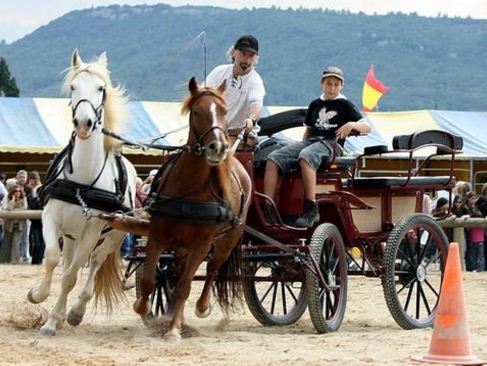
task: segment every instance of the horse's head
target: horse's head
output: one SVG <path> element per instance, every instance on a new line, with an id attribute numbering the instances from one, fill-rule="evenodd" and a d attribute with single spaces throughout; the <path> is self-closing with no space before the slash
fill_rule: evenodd
<path id="1" fill-rule="evenodd" d="M 74 49 L 71 59 L 71 66 L 66 76 L 63 89 L 69 93 L 73 114 L 73 123 L 77 136 L 82 139 L 88 139 L 95 130 L 99 130 L 103 127 L 105 116 L 105 104 L 107 96 L 107 90 L 111 87 L 110 74 L 107 68 L 107 57 L 105 52 L 101 54 L 95 62 L 89 63 L 84 63 L 80 56 L 77 49 Z"/>
<path id="2" fill-rule="evenodd" d="M 226 159 L 229 149 L 228 138 L 227 134 L 226 105 L 223 95 L 226 85 L 225 81 L 217 88 L 203 87 L 199 87 L 194 76 L 189 83 L 189 88 L 190 94 L 184 102 L 182 112 L 190 112 L 190 135 L 189 144 L 195 146 L 197 151 L 204 151 L 208 163 L 212 166 L 216 166 Z"/>

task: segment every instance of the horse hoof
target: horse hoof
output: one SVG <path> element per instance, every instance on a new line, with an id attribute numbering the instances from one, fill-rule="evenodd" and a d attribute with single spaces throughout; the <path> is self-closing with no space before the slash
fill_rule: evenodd
<path id="1" fill-rule="evenodd" d="M 149 301 L 145 301 L 145 302 L 140 298 L 134 302 L 134 303 L 133 307 L 135 312 L 139 314 L 140 315 L 145 315 L 149 314 L 150 310 L 150 305 L 151 305 Z"/>
<path id="2" fill-rule="evenodd" d="M 83 319 L 83 315 L 80 315 L 76 313 L 72 310 L 70 310 L 67 317 L 67 322 L 72 326 L 76 326 L 80 324 Z"/>
<path id="3" fill-rule="evenodd" d="M 38 300 L 34 299 L 33 293 L 35 290 L 36 289 L 32 288 L 28 291 L 27 296 L 27 298 L 30 303 L 37 304 L 41 302 L 42 301 L 36 301 Z"/>
<path id="4" fill-rule="evenodd" d="M 170 333 L 166 333 L 163 337 L 164 341 L 167 343 L 175 345 L 179 345 L 181 342 L 181 336 L 178 334 Z"/>
<path id="5" fill-rule="evenodd" d="M 211 314 L 212 310 L 212 308 L 210 304 L 207 309 L 205 311 L 201 312 L 196 305 L 195 310 L 195 315 L 199 318 L 206 318 Z"/>
<path id="6" fill-rule="evenodd" d="M 43 327 L 40 328 L 39 333 L 42 336 L 55 336 L 56 334 L 56 330 L 48 327 L 43 326 Z"/>

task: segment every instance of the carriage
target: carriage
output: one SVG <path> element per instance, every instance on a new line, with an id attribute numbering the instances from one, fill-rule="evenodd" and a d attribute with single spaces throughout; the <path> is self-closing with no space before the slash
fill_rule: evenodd
<path id="1" fill-rule="evenodd" d="M 293 218 L 302 210 L 303 192 L 299 171 L 285 176 L 281 186 L 279 206 L 262 192 L 265 155 L 278 146 L 273 136 L 255 147 L 232 153 L 226 128 L 225 82 L 217 88 L 200 87 L 193 77 L 188 84 L 189 92 L 181 110 L 190 114 L 188 142 L 163 164 L 148 207 L 150 221 L 110 212 L 121 210 L 133 212 L 136 172 L 132 165 L 118 153 L 110 137 L 123 140 L 111 128 L 117 126 L 117 106 L 123 102 L 123 90 L 112 86 L 105 53 L 92 63 L 84 63 L 75 49 L 65 84 L 73 110 L 73 132 L 69 144 L 52 164 L 44 189 L 47 202 L 43 212 L 43 232 L 46 243 L 45 272 L 40 284 L 27 293 L 31 303 L 44 302 L 50 293 L 53 270 L 60 260 L 59 238 L 63 239 L 63 273 L 60 296 L 41 330 L 42 334 L 55 335 L 65 320 L 72 325 L 80 325 L 91 297 L 105 298 L 109 310 L 122 291 L 118 250 L 125 231 L 148 235 L 147 245 L 136 246 L 125 274 L 125 280 L 135 273 L 137 299 L 133 308 L 145 321 L 164 314 L 173 316 L 166 339 L 180 342 L 185 302 L 189 295 L 192 280 L 204 280 L 204 286 L 195 308 L 197 316 L 206 317 L 211 311 L 210 297 L 212 287 L 224 311 L 230 310 L 241 283 L 250 312 L 263 325 L 287 325 L 296 322 L 308 307 L 313 326 L 320 333 L 335 331 L 340 327 L 345 313 L 348 275 L 355 274 L 381 278 L 386 302 L 393 317 L 400 326 L 407 329 L 431 326 L 435 317 L 449 241 L 434 219 L 421 213 L 425 191 L 451 190 L 455 182 L 453 176 L 455 156 L 462 147 L 462 139 L 443 131 L 426 131 L 394 138 L 392 152 L 385 146 L 367 147 L 362 156 L 334 158 L 324 162 L 317 175 L 317 197 L 321 221 L 311 229 L 293 227 Z M 407 177 L 359 177 L 361 157 L 387 153 L 409 154 Z M 304 110 L 263 118 L 261 134 L 272 136 L 283 129 L 303 124 Z M 435 155 L 450 157 L 450 175 L 437 177 L 421 176 L 423 166 Z M 77 272 L 89 259 L 90 269 L 88 278 L 78 300 L 66 315 L 67 296 L 75 285 Z M 413 170 L 413 153 L 424 148 L 435 149 L 421 164 Z M 194 276 L 204 258 L 207 262 L 206 276 Z M 106 221 L 115 230 L 105 229 Z"/>
<path id="2" fill-rule="evenodd" d="M 293 227 L 293 221 L 301 211 L 303 196 L 302 184 L 299 171 L 284 177 L 278 206 L 267 196 L 262 193 L 265 159 L 268 153 L 281 145 L 276 137 L 263 138 L 257 146 L 239 150 L 236 155 L 246 168 L 253 181 L 252 201 L 240 246 L 243 263 L 241 278 L 246 304 L 257 321 L 266 326 L 291 324 L 299 320 L 307 308 L 314 326 L 319 334 L 339 329 L 344 317 L 347 299 L 347 278 L 350 274 L 381 278 L 385 300 L 390 312 L 397 324 L 406 330 L 433 326 L 448 249 L 448 240 L 443 230 L 431 216 L 422 213 L 423 194 L 440 190 L 451 190 L 455 183 L 453 174 L 455 157 L 462 147 L 462 139 L 443 131 L 431 130 L 395 137 L 390 151 L 386 145 L 367 147 L 362 155 L 339 157 L 323 162 L 317 176 L 317 200 L 320 212 L 320 222 L 310 229 Z M 175 291 L 179 268 L 173 252 L 165 252 L 159 257 L 155 275 L 155 288 L 150 297 L 151 309 L 149 313 L 141 316 L 144 321 L 173 312 Z M 408 175 L 393 177 L 359 177 L 362 158 L 381 154 L 406 154 L 409 164 Z M 302 125 L 304 110 L 293 110 L 262 119 L 260 136 L 273 136 L 282 130 Z M 135 247 L 125 274 L 125 280 L 134 273 L 137 297 L 141 294 L 145 254 L 144 239 Z M 449 176 L 424 176 L 422 170 L 430 158 L 438 155 L 450 157 Z M 413 159 L 416 152 L 424 149 L 429 153 L 420 166 L 413 169 Z M 194 280 L 205 280 L 205 275 L 196 275 Z"/>

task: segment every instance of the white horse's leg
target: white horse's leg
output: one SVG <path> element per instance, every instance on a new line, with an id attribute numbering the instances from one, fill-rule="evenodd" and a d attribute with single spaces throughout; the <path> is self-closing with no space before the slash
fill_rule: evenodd
<path id="1" fill-rule="evenodd" d="M 75 326 L 80 324 L 86 311 L 87 304 L 92 298 L 94 294 L 94 288 L 95 276 L 109 254 L 119 249 L 123 238 L 127 234 L 123 232 L 114 230 L 108 234 L 104 241 L 97 247 L 92 254 L 90 261 L 90 268 L 86 284 L 84 288 L 79 295 L 77 303 L 73 305 L 68 314 L 67 321 L 70 325 Z"/>
<path id="2" fill-rule="evenodd" d="M 32 303 L 39 303 L 44 301 L 49 296 L 50 292 L 52 277 L 54 268 L 57 266 L 60 256 L 59 240 L 60 234 L 55 222 L 46 216 L 43 221 L 43 234 L 45 241 L 46 247 L 44 256 L 45 260 L 44 267 L 44 275 L 39 286 L 35 288 L 30 289 L 27 295 L 28 300 Z"/>
<path id="3" fill-rule="evenodd" d="M 53 309 L 50 311 L 47 322 L 41 327 L 40 332 L 43 335 L 49 335 L 54 336 L 57 330 L 61 328 L 65 319 L 67 299 L 69 293 L 74 287 L 76 283 L 78 271 L 88 259 L 99 237 L 99 226 L 91 225 L 85 229 L 84 234 L 77 243 L 71 264 L 69 266 L 63 273 L 61 283 L 61 291 L 57 301 Z"/>

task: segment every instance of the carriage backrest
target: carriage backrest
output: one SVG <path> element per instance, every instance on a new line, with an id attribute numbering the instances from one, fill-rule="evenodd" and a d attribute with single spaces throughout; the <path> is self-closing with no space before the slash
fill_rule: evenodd
<path id="1" fill-rule="evenodd" d="M 440 130 L 419 131 L 409 135 L 402 135 L 394 136 L 392 144 L 394 150 L 410 150 L 419 148 L 425 146 L 442 146 L 452 150 L 461 150 L 463 147 L 463 139 L 459 136 L 454 135 L 448 132 Z"/>

